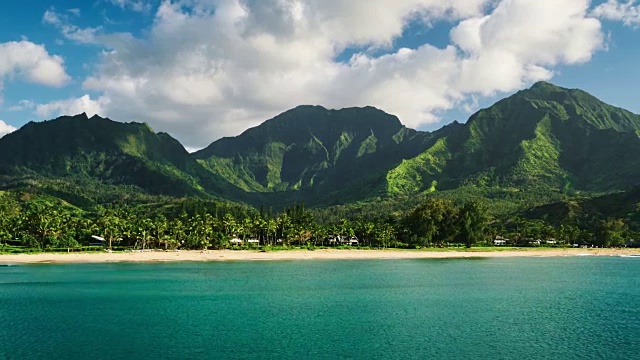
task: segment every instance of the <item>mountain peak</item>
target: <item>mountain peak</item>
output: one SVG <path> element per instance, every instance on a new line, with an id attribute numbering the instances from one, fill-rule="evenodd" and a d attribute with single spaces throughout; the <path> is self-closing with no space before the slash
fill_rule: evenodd
<path id="1" fill-rule="evenodd" d="M 323 143 L 333 143 L 343 134 L 349 134 L 353 136 L 360 134 L 366 137 L 373 133 L 383 136 L 391 136 L 401 130 L 403 126 L 398 118 L 374 107 L 353 107 L 336 110 L 317 105 L 301 105 L 284 112 L 270 119 L 255 127 L 248 129 L 236 138 L 223 138 L 215 142 L 208 147 L 196 153 L 197 158 L 204 158 L 219 151 L 226 152 L 230 150 L 228 142 L 236 143 L 235 139 L 243 144 L 235 144 L 241 147 L 246 146 L 257 149 L 262 149 L 265 145 L 273 141 L 289 145 L 314 138 Z"/>
<path id="2" fill-rule="evenodd" d="M 523 126 L 529 128 L 533 126 L 550 114 L 558 119 L 571 121 L 582 126 L 590 126 L 597 129 L 610 129 L 621 132 L 640 133 L 640 117 L 624 109 L 609 105 L 587 92 L 579 89 L 565 88 L 540 80 L 527 89 L 521 90 L 509 97 L 501 100 L 489 108 L 483 109 L 471 116 L 467 124 L 475 124 L 480 118 L 484 118 L 483 125 L 477 123 L 476 126 L 487 126 L 500 129 L 508 124 L 515 126 L 519 132 Z M 494 123 L 494 119 L 502 119 L 501 123 Z"/>
<path id="3" fill-rule="evenodd" d="M 384 171 L 405 159 L 419 154 L 422 149 L 422 143 L 428 136 L 406 128 L 401 123 L 398 118 L 374 107 L 353 107 L 336 110 L 320 106 L 302 105 L 287 111 L 233 138 L 223 138 L 192 155 L 210 169 L 225 175 L 230 183 L 251 192 L 273 192 L 315 189 L 319 187 L 328 193 L 342 192 L 342 185 L 355 183 L 373 177 L 380 181 L 384 178 Z M 373 192 L 374 188 L 358 188 L 362 191 Z"/>
<path id="4" fill-rule="evenodd" d="M 561 87 L 545 81 L 538 81 L 529 88 L 516 93 L 516 95 L 523 95 L 528 98 L 537 100 L 560 101 L 566 101 L 570 99 L 589 102 L 594 101 L 599 103 L 603 103 L 594 96 L 585 91 L 578 89 Z"/>
<path id="5" fill-rule="evenodd" d="M 325 135 L 330 138 L 334 133 L 349 132 L 371 132 L 378 133 L 397 132 L 403 126 L 398 118 L 374 107 L 353 107 L 338 109 L 330 109 L 317 105 L 302 105 L 284 112 L 268 120 L 256 127 L 247 130 L 243 134 L 269 138 L 273 136 L 279 137 L 282 133 L 293 132 L 294 138 L 302 132 L 308 133 L 321 138 Z"/>
<path id="6" fill-rule="evenodd" d="M 544 81 L 540 81 L 533 84 L 530 88 L 520 91 L 515 95 L 523 95 L 528 98 L 531 98 L 547 100 L 553 100 L 558 99 L 558 96 L 565 96 L 570 95 L 573 91 L 569 89 L 560 87 L 551 83 Z"/>
<path id="7" fill-rule="evenodd" d="M 338 109 L 334 108 L 328 108 L 324 106 L 320 105 L 310 105 L 299 105 L 276 116 L 276 118 L 281 115 L 286 114 L 291 112 L 295 113 L 302 112 L 314 112 L 312 111 L 335 113 L 350 111 L 360 111 L 373 113 L 377 113 L 391 115 L 382 110 L 373 106 L 368 105 L 366 106 L 360 106 L 346 107 Z"/>
<path id="8" fill-rule="evenodd" d="M 563 88 L 546 81 L 539 81 L 535 83 L 530 87 L 530 90 L 535 90 L 544 89 L 563 90 Z"/>

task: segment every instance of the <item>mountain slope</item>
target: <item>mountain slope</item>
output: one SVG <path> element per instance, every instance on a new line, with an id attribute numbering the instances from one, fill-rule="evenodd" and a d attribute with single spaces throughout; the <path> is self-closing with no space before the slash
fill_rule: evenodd
<path id="1" fill-rule="evenodd" d="M 406 158 L 414 157 L 432 144 L 437 136 L 405 128 L 396 117 L 371 107 L 330 110 L 317 106 L 301 106 L 284 113 L 256 127 L 246 131 L 238 137 L 220 139 L 194 155 L 205 167 L 225 177 L 228 181 L 249 192 L 267 193 L 300 191 L 299 200 L 315 200 L 312 196 L 329 196 L 349 192 L 349 198 L 370 196 L 383 187 L 386 172 Z M 351 192 L 357 187 L 356 193 Z"/>
<path id="2" fill-rule="evenodd" d="M 606 104 L 581 90 L 567 89 L 541 82 L 474 114 L 465 124 L 453 123 L 433 132 L 423 132 L 405 128 L 396 117 L 371 107 L 328 110 L 319 106 L 299 106 L 246 131 L 237 137 L 221 139 L 195 154 L 189 154 L 180 143 L 167 134 L 153 132 L 146 124 L 120 123 L 94 116 L 81 115 L 26 125 L 19 130 L 0 139 L 0 188 L 37 185 L 47 187 L 71 199 L 74 194 L 100 191 L 133 194 L 208 197 L 215 196 L 256 205 L 284 206 L 296 202 L 317 206 L 369 201 L 381 198 L 404 199 L 433 193 L 461 201 L 488 198 L 506 213 L 559 201 L 576 196 L 590 196 L 627 190 L 640 184 L 640 116 Z"/>
<path id="3" fill-rule="evenodd" d="M 587 226 L 597 226 L 597 222 L 593 220 L 613 218 L 614 219 L 623 219 L 629 225 L 636 230 L 640 230 L 640 188 L 636 188 L 625 192 L 615 193 L 593 198 L 572 199 L 529 209 L 521 214 L 526 218 L 544 220 L 555 226 L 559 226 L 563 224 L 572 224 L 581 223 Z"/>
<path id="4" fill-rule="evenodd" d="M 541 82 L 473 115 L 461 130 L 440 140 L 432 147 L 417 157 L 404 161 L 401 165 L 390 171 L 387 177 L 387 187 L 390 194 L 406 194 L 418 191 L 450 190 L 468 185 L 484 188 L 516 188 L 524 191 L 543 188 L 568 193 L 578 191 L 607 192 L 627 189 L 638 184 L 640 180 L 640 137 L 640 117 L 625 110 L 613 107 L 580 90 L 565 89 Z"/>
<path id="5" fill-rule="evenodd" d="M 30 122 L 17 131 L 0 139 L 0 173 L 7 183 L 18 179 L 36 181 L 65 179 L 74 184 L 90 184 L 92 180 L 109 185 L 131 185 L 151 194 L 182 196 L 188 195 L 205 196 L 209 193 L 219 193 L 226 189 L 225 184 L 203 168 L 195 161 L 179 142 L 166 133 L 155 133 L 147 124 L 133 123 L 120 123 L 96 116 L 89 118 L 85 114 L 37 123 Z"/>

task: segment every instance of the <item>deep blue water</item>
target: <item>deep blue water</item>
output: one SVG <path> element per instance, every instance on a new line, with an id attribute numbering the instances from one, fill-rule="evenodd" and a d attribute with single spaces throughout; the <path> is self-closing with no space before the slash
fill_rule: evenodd
<path id="1" fill-rule="evenodd" d="M 425 358 L 558 359 L 581 358 L 634 359 L 640 354 L 640 258 L 586 258 L 516 258 L 512 259 L 244 262 L 149 264 L 94 264 L 0 267 L 0 359 L 137 359 L 242 358 Z"/>

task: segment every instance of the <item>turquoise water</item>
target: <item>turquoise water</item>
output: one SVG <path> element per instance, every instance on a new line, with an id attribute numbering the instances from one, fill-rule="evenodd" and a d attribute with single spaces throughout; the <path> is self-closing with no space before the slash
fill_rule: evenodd
<path id="1" fill-rule="evenodd" d="M 224 358 L 431 358 L 445 359 L 478 358 L 558 359 L 579 358 L 633 359 L 640 355 L 640 258 L 519 258 L 515 259 L 250 262 L 150 264 L 95 264 L 0 267 L 0 359 L 153 359 Z"/>

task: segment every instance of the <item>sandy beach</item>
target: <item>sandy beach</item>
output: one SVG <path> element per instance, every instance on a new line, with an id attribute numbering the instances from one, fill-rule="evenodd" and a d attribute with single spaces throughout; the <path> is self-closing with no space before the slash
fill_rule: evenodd
<path id="1" fill-rule="evenodd" d="M 487 251 L 481 249 L 463 250 L 344 250 L 323 249 L 311 251 L 303 250 L 272 251 L 268 252 L 227 250 L 209 251 L 189 251 L 167 252 L 158 251 L 146 252 L 82 253 L 49 253 L 0 255 L 0 264 L 72 263 L 140 262 L 211 261 L 248 261 L 321 260 L 354 260 L 377 259 L 434 259 L 484 257 L 498 258 L 511 257 L 547 257 L 570 256 L 619 256 L 640 255 L 640 249 L 527 249 L 497 251 L 492 249 Z"/>

